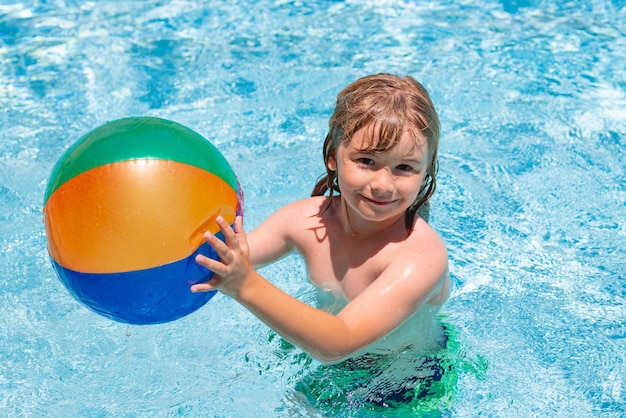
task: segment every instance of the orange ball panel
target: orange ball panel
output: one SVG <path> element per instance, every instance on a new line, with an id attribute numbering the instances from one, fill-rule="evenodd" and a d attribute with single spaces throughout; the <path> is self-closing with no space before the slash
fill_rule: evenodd
<path id="1" fill-rule="evenodd" d="M 51 257 L 64 267 L 83 273 L 104 273 L 125 272 L 146 269 L 184 259 L 194 252 L 202 243 L 204 231 L 219 232 L 214 220 L 220 214 L 230 223 L 234 221 L 237 204 L 237 193 L 228 184 L 214 174 L 187 164 L 167 160 L 141 159 L 108 164 L 84 172 L 68 181 L 51 195 L 44 209 L 44 218 Z"/>

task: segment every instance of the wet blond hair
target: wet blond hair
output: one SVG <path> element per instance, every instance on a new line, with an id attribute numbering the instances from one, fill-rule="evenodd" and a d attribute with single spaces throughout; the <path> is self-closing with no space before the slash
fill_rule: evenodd
<path id="1" fill-rule="evenodd" d="M 326 167 L 326 174 L 320 178 L 313 190 L 312 196 L 322 196 L 329 192 L 329 198 L 321 213 L 325 212 L 330 206 L 333 193 L 340 194 L 336 172 L 328 168 L 329 157 L 335 154 L 338 147 L 341 143 L 350 141 L 354 134 L 363 128 L 370 130 L 370 135 L 364 135 L 371 140 L 361 151 L 375 153 L 388 151 L 397 145 L 405 132 L 409 133 L 418 145 L 426 141 L 430 158 L 423 184 L 416 199 L 406 211 L 405 220 L 406 229 L 411 231 L 415 215 L 418 211 L 427 222 L 428 218 L 429 199 L 436 189 L 436 177 L 438 166 L 437 155 L 440 132 L 440 125 L 436 111 L 427 91 L 422 85 L 410 76 L 403 77 L 382 73 L 364 77 L 352 83 L 338 94 L 335 109 L 329 121 L 329 131 L 323 144 L 323 156 Z"/>

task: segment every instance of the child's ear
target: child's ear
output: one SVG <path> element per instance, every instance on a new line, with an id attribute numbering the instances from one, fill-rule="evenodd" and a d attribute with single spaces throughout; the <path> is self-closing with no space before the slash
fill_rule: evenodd
<path id="1" fill-rule="evenodd" d="M 328 169 L 332 171 L 336 171 L 337 169 L 336 153 L 334 152 L 333 152 L 328 156 L 327 167 Z"/>

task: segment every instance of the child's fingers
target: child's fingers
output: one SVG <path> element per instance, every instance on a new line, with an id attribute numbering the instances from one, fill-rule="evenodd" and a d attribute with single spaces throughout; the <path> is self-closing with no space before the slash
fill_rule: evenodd
<path id="1" fill-rule="evenodd" d="M 245 241 L 245 234 L 243 231 L 242 221 L 240 217 L 235 220 L 234 229 L 221 216 L 217 216 L 216 222 L 220 228 L 225 241 L 223 241 L 210 232 L 206 232 L 204 236 L 206 242 L 214 249 L 218 259 L 211 258 L 201 254 L 198 254 L 195 259 L 197 263 L 206 268 L 214 273 L 213 279 L 209 282 L 196 284 L 191 286 L 191 292 L 205 292 L 215 290 L 222 289 L 224 284 L 222 280 L 228 282 L 233 274 L 233 267 L 236 271 L 240 264 L 237 260 L 243 255 L 247 255 L 247 245 Z"/>
<path id="2" fill-rule="evenodd" d="M 237 216 L 234 223 L 234 230 L 236 234 L 242 233 L 244 232 L 243 223 L 243 217 L 241 216 Z"/>
<path id="3" fill-rule="evenodd" d="M 239 243 L 236 237 L 236 234 L 232 227 L 227 223 L 223 217 L 219 216 L 216 218 L 216 222 L 220 228 L 224 237 L 226 245 L 231 249 L 237 249 Z"/>
<path id="4" fill-rule="evenodd" d="M 198 254 L 195 259 L 197 263 L 210 270 L 214 273 L 219 274 L 225 271 L 226 266 L 219 261 L 205 256 L 201 254 Z"/>
<path id="5" fill-rule="evenodd" d="M 201 254 L 197 254 L 195 260 L 196 262 L 202 266 L 213 272 L 213 276 L 209 281 L 192 285 L 190 290 L 193 292 L 206 292 L 216 290 L 218 289 L 222 279 L 220 275 L 227 273 L 229 268 L 226 265 L 219 261 L 205 256 Z"/>
<path id="6" fill-rule="evenodd" d="M 191 286 L 191 292 L 195 293 L 202 292 L 207 292 L 217 290 L 215 287 L 206 282 L 207 283 L 202 283 L 196 284 Z"/>
<path id="7" fill-rule="evenodd" d="M 204 236 L 205 240 L 216 252 L 219 257 L 223 262 L 228 263 L 232 262 L 233 256 L 228 244 L 224 242 L 218 238 L 213 234 L 207 231 Z"/>

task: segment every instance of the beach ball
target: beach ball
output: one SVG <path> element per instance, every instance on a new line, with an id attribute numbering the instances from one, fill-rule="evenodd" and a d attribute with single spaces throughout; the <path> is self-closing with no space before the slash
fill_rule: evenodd
<path id="1" fill-rule="evenodd" d="M 236 215 L 243 213 L 243 197 L 235 174 L 225 158 L 210 142 L 194 131 L 175 122 L 152 117 L 133 117 L 109 122 L 86 134 L 70 147 L 54 166 L 48 182 L 44 200 L 44 220 L 48 250 L 52 264 L 61 282 L 78 301 L 99 314 L 120 322 L 135 324 L 155 324 L 176 320 L 202 307 L 217 292 L 191 293 L 190 285 L 210 280 L 212 273 L 194 261 L 198 252 L 217 260 L 215 252 L 203 239 L 204 231 L 210 231 L 223 239 L 215 220 L 220 215 L 232 225 Z"/>

